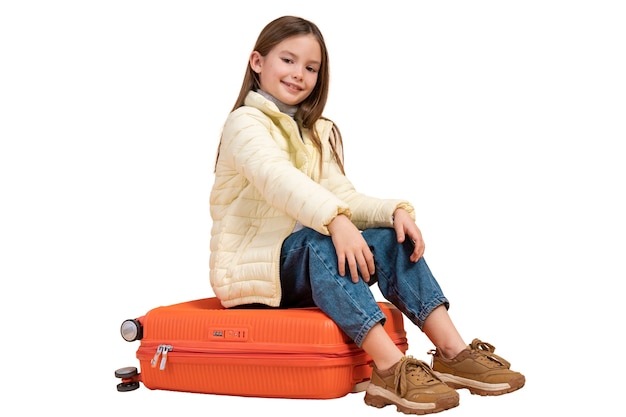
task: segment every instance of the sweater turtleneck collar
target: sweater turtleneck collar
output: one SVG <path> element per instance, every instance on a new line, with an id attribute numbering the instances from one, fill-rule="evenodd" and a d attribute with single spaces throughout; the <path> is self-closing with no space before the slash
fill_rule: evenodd
<path id="1" fill-rule="evenodd" d="M 266 92 L 260 89 L 256 91 L 258 93 L 275 104 L 281 112 L 286 114 L 293 118 L 298 110 L 298 106 L 294 106 L 285 104 Z"/>

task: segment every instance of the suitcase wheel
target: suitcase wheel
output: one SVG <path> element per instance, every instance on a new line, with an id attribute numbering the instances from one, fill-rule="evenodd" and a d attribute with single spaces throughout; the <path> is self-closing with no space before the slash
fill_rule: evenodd
<path id="1" fill-rule="evenodd" d="M 129 342 L 142 339 L 143 335 L 143 328 L 139 320 L 135 319 L 128 319 L 123 322 L 120 328 L 121 335 L 123 339 Z"/>
<path id="2" fill-rule="evenodd" d="M 139 373 L 137 367 L 124 367 L 126 368 L 121 368 L 115 371 L 115 376 L 122 379 L 121 383 L 117 384 L 117 391 L 122 392 L 127 392 L 135 390 L 140 387 L 139 380 Z"/>
<path id="3" fill-rule="evenodd" d="M 119 383 L 117 386 L 117 391 L 120 392 L 127 392 L 135 390 L 139 388 L 140 386 L 139 382 L 133 381 L 134 382 L 124 383 Z"/>

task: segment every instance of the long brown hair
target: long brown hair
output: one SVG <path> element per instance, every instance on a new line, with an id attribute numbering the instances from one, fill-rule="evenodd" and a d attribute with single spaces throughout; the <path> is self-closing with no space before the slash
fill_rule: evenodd
<path id="1" fill-rule="evenodd" d="M 318 119 L 323 118 L 322 114 L 326 104 L 328 95 L 330 74 L 328 53 L 322 33 L 316 25 L 310 21 L 296 16 L 282 16 L 268 23 L 259 34 L 253 50 L 259 52 L 260 56 L 265 56 L 277 45 L 285 39 L 295 36 L 312 34 L 317 40 L 320 46 L 322 56 L 316 85 L 310 95 L 300 104 L 294 118 L 304 130 L 309 128 L 314 146 L 322 153 L 322 143 L 316 131 L 313 127 Z M 250 91 L 257 91 L 260 87 L 259 76 L 252 69 L 248 62 L 243 82 L 237 99 L 231 111 L 243 106 L 246 97 Z M 333 131 L 331 145 L 336 159 L 343 173 L 343 163 L 342 140 L 338 129 L 333 123 Z M 216 161 L 219 156 L 219 145 Z M 320 157 L 320 170 L 322 161 Z"/>

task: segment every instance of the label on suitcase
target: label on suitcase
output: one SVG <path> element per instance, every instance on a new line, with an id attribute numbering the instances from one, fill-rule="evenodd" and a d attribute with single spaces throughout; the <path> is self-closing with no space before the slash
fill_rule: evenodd
<path id="1" fill-rule="evenodd" d="M 141 340 L 137 353 L 141 370 L 138 378 L 147 388 L 202 393 L 247 396 L 289 398 L 335 398 L 364 389 L 371 375 L 371 358 L 342 332 L 335 323 L 317 308 L 287 309 L 224 309 L 217 298 L 213 297 L 152 309 L 146 315 L 134 320 L 141 328 L 136 338 Z M 387 319 L 384 328 L 399 348 L 405 353 L 408 348 L 402 313 L 389 303 L 378 302 Z"/>

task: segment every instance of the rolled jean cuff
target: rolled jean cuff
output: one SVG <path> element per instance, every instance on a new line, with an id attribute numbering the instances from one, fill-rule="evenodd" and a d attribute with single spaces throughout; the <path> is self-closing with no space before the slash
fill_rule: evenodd
<path id="1" fill-rule="evenodd" d="M 367 320 L 353 339 L 356 345 L 360 348 L 362 345 L 364 339 L 373 327 L 378 324 L 384 325 L 386 321 L 386 317 L 382 311 L 377 311 L 374 315 Z"/>
<path id="2" fill-rule="evenodd" d="M 444 305 L 446 309 L 449 309 L 449 302 L 447 298 L 442 295 L 432 300 L 427 304 L 423 306 L 417 319 L 417 323 L 415 323 L 419 329 L 423 331 L 423 327 L 426 320 L 429 315 L 439 306 Z"/>

